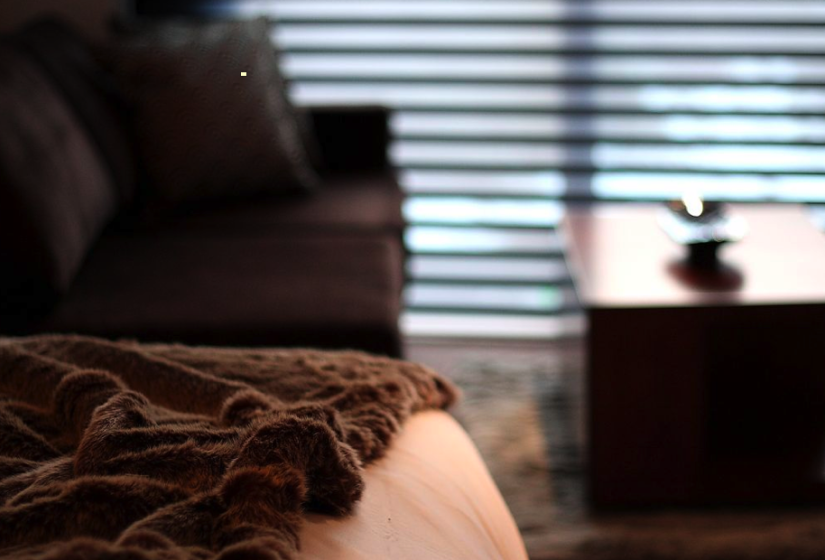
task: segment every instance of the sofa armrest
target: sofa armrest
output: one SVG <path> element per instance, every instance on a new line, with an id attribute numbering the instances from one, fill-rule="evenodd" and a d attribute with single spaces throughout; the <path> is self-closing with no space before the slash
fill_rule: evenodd
<path id="1" fill-rule="evenodd" d="M 322 169 L 330 171 L 358 171 L 387 169 L 389 165 L 387 155 L 389 139 L 389 109 L 377 106 L 314 106 L 305 108 L 314 133 Z"/>

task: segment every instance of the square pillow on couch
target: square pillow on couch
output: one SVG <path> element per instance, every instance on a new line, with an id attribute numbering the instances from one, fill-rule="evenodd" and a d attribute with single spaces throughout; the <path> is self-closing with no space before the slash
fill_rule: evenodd
<path id="1" fill-rule="evenodd" d="M 153 190 L 163 205 L 175 205 L 234 195 L 313 188 L 318 180 L 310 164 L 310 158 L 301 136 L 299 123 L 286 95 L 267 21 L 262 19 L 248 22 L 196 23 L 169 22 L 145 25 L 123 36 L 114 50 L 111 61 L 122 89 L 134 106 L 138 145 Z"/>

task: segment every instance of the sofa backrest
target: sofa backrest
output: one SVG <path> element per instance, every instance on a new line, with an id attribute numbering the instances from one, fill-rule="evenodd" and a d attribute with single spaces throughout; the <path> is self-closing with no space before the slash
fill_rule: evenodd
<path id="1" fill-rule="evenodd" d="M 42 22 L 0 41 L 0 143 L 0 332 L 9 330 L 10 317 L 20 318 L 41 309 L 67 291 L 82 262 L 102 230 L 132 194 L 134 171 L 127 135 L 116 120 L 116 112 L 95 80 L 94 62 L 83 43 L 59 24 Z"/>

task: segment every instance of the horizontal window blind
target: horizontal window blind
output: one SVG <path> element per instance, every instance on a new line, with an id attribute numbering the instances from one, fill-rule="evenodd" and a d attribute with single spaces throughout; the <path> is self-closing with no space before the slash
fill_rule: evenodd
<path id="1" fill-rule="evenodd" d="M 132 12 L 149 17 L 251 18 L 263 15 L 273 18 L 272 41 L 280 47 L 293 98 L 300 104 L 380 103 L 393 108 L 391 156 L 408 197 L 404 210 L 410 224 L 405 238 L 411 252 L 405 324 L 411 334 L 550 336 L 580 322 L 556 230 L 567 200 L 663 200 L 696 189 L 712 199 L 825 202 L 825 1 L 727 0 L 685 2 L 681 0 L 352 0 L 347 2 L 322 0 L 199 1 L 138 0 Z M 825 225 L 824 212 L 814 207 L 816 220 Z"/>

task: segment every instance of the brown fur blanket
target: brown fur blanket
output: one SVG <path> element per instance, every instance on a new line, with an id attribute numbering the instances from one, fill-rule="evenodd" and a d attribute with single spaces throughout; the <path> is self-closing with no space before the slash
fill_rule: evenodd
<path id="1" fill-rule="evenodd" d="M 104 341 L 85 337 L 48 336 L 0 340 L 0 557 L 68 559 L 287 559 L 295 556 L 304 510 L 340 515 L 351 513 L 363 490 L 362 466 L 383 455 L 403 421 L 416 410 L 447 406 L 456 398 L 453 386 L 422 366 L 358 353 L 299 350 L 228 350 Z"/>

